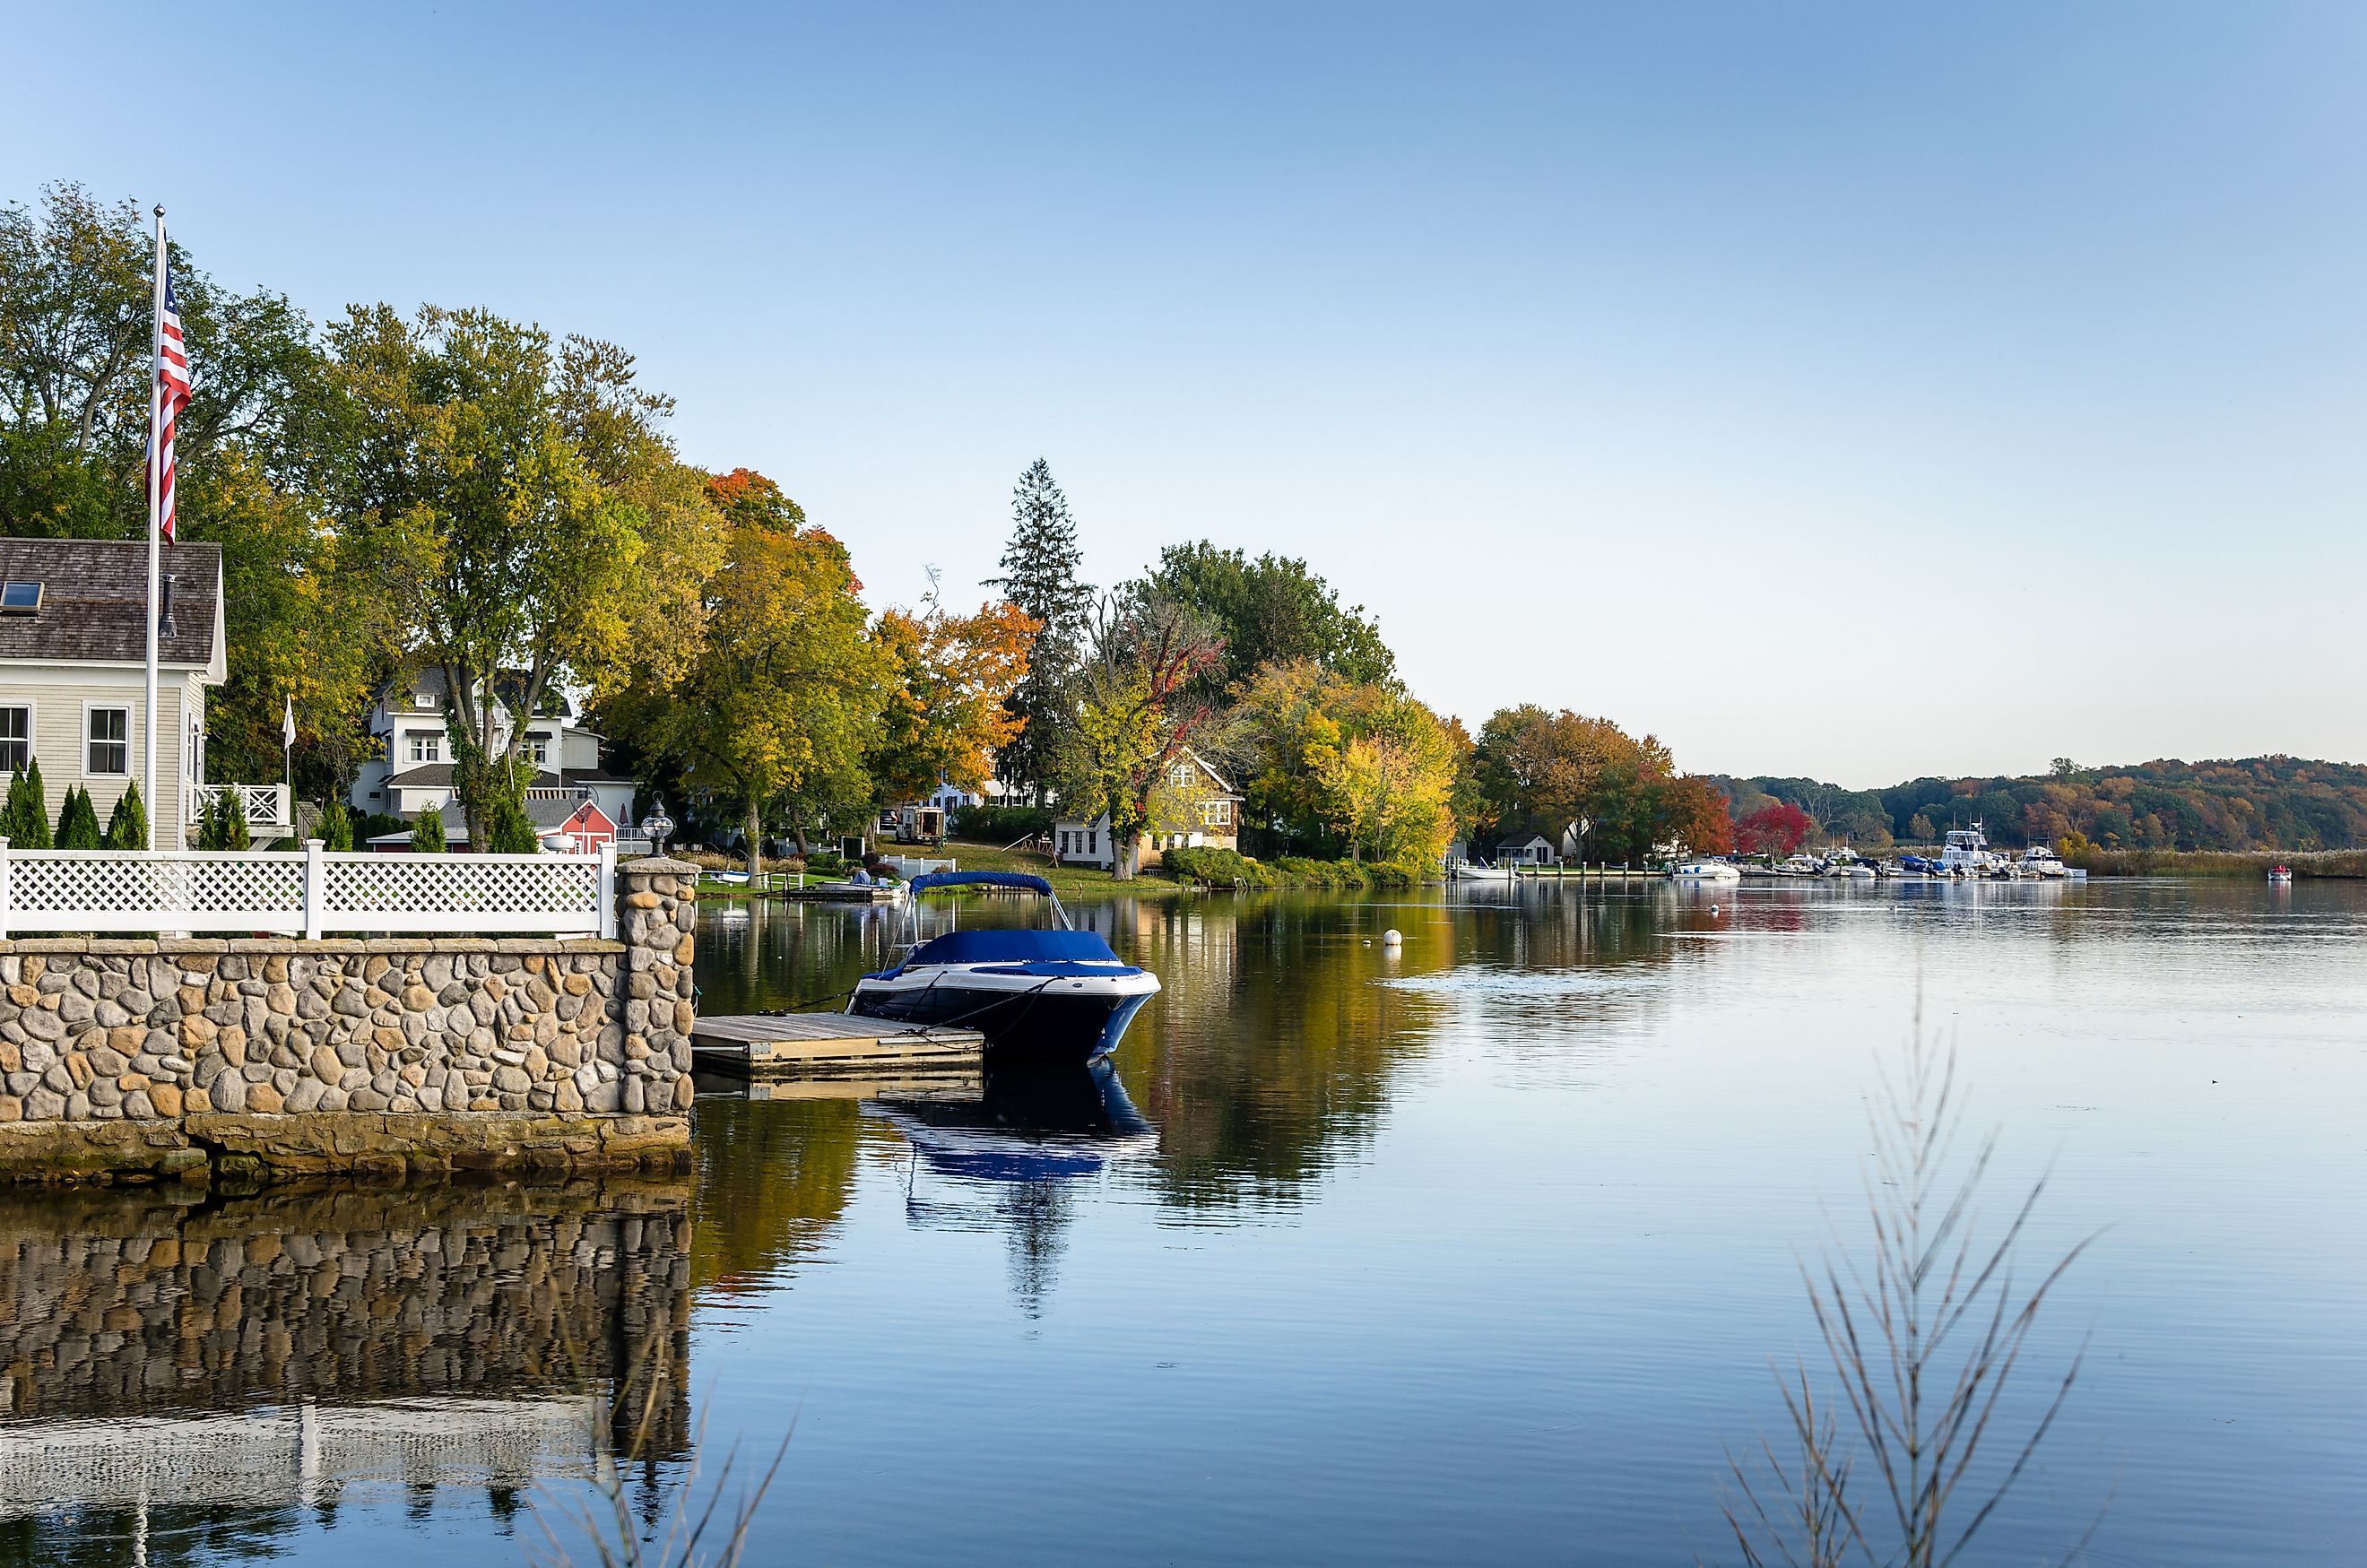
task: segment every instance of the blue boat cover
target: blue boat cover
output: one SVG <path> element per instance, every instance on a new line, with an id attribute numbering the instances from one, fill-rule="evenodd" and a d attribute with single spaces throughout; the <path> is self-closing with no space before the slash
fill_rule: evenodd
<path id="1" fill-rule="evenodd" d="M 1110 964 L 1119 962 L 1102 936 L 1090 931 L 983 928 L 946 933 L 928 941 L 911 953 L 900 968 L 941 964 L 1022 964 L 1057 962 Z"/>
<path id="2" fill-rule="evenodd" d="M 1018 888 L 1050 896 L 1053 890 L 1046 879 L 1027 874 L 998 872 L 956 872 L 926 874 L 912 879 L 908 886 L 909 893 L 916 895 L 936 887 L 960 886 L 991 886 Z"/>
<path id="3" fill-rule="evenodd" d="M 1007 976 L 1036 977 L 1106 977 L 1133 976 L 1142 972 L 1138 968 L 1121 965 L 1114 969 L 1106 963 L 1091 963 L 1070 960 L 1055 960 L 1002 964 L 982 965 L 973 972 Z"/>

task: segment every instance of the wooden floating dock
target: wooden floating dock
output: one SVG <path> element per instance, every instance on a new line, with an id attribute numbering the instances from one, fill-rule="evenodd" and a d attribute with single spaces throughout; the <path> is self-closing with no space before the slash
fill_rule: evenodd
<path id="1" fill-rule="evenodd" d="M 924 1077 L 933 1080 L 983 1078 L 984 1034 L 972 1029 L 913 1026 L 889 1021 L 833 1012 L 697 1018 L 691 1033 L 696 1067 L 753 1080 L 860 1080 L 891 1082 Z"/>
<path id="2" fill-rule="evenodd" d="M 855 886 L 844 883 L 825 883 L 774 889 L 771 896 L 792 901 L 873 904 L 893 903 L 902 892 L 900 886 Z"/>

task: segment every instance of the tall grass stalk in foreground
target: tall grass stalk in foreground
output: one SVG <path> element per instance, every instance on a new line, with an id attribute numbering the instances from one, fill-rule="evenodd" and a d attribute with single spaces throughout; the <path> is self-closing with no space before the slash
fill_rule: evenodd
<path id="1" fill-rule="evenodd" d="M 728 1516 L 719 1511 L 739 1456 L 736 1441 L 729 1451 L 704 1506 L 693 1511 L 707 1434 L 703 1415 L 690 1440 L 690 1461 L 678 1481 L 673 1508 L 662 1511 L 653 1501 L 637 1513 L 618 1462 L 614 1435 L 630 1416 L 629 1438 L 623 1446 L 628 1460 L 649 1451 L 660 1417 L 660 1396 L 678 1373 L 669 1347 L 652 1331 L 635 1348 L 629 1374 L 620 1378 L 605 1433 L 595 1417 L 590 1438 L 595 1463 L 589 1484 L 594 1498 L 572 1506 L 555 1503 L 552 1513 L 588 1540 L 599 1568 L 737 1568 L 746 1549 L 756 1511 L 785 1458 L 796 1426 L 792 1423 L 766 1469 L 751 1488 L 744 1486 Z M 530 1559 L 556 1568 L 572 1568 L 573 1561 L 538 1497 L 533 1509 L 551 1554 L 530 1553 Z"/>
<path id="2" fill-rule="evenodd" d="M 1767 1438 L 1754 1462 L 1728 1456 L 1738 1493 L 1724 1505 L 1725 1517 L 1750 1568 L 1833 1568 L 1849 1562 L 1899 1568 L 1942 1568 L 1957 1561 L 2021 1478 L 2069 1395 L 2079 1371 L 2085 1346 L 2056 1381 L 2042 1415 L 2017 1437 L 1991 1431 L 2044 1300 L 2093 1237 L 2075 1244 L 2025 1289 L 2016 1279 L 2016 1251 L 2046 1181 L 2035 1181 L 1995 1241 L 1978 1240 L 1973 1208 L 1995 1148 L 1995 1134 L 1981 1138 L 1965 1161 L 1955 1158 L 1964 1114 L 1953 1053 L 1926 1043 L 1919 1022 L 1898 1077 L 1886 1070 L 1867 1110 L 1874 1148 L 1865 1185 L 1872 1227 L 1871 1252 L 1861 1259 L 1837 1244 L 1802 1275 L 1839 1399 L 1820 1398 L 1806 1364 L 1779 1379 L 1790 1424 L 1788 1462 Z M 1993 1458 L 1976 1477 L 1974 1465 L 1986 1450 Z"/>

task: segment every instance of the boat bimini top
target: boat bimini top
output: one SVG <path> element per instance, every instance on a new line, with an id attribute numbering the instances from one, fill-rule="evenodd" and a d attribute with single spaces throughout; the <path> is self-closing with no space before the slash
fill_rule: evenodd
<path id="1" fill-rule="evenodd" d="M 1039 893 L 1048 899 L 1060 930 L 1072 930 L 1071 923 L 1048 882 L 1042 877 L 1022 873 L 972 871 L 967 872 L 954 871 L 926 874 L 911 880 L 907 886 L 908 894 L 914 897 L 925 892 L 943 887 L 975 886 L 1005 887 Z"/>
<path id="2" fill-rule="evenodd" d="M 949 872 L 923 874 L 907 884 L 915 906 L 919 895 L 936 888 L 972 886 L 998 886 L 1039 893 L 1048 899 L 1058 922 L 1058 928 L 991 928 L 947 931 L 923 942 L 918 940 L 917 914 L 912 916 L 915 928 L 905 956 L 889 969 L 866 978 L 898 976 L 915 967 L 932 965 L 978 965 L 990 974 L 1043 978 L 1139 974 L 1138 970 L 1123 964 L 1098 932 L 1075 930 L 1048 881 L 1027 874 L 995 872 Z"/>

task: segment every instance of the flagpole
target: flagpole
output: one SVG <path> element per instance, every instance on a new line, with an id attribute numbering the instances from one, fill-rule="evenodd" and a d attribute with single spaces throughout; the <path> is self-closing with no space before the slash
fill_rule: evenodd
<path id="1" fill-rule="evenodd" d="M 157 707 L 159 699 L 159 624 L 161 591 L 161 423 L 163 322 L 166 285 L 166 242 L 163 206 L 154 207 L 155 227 L 148 478 L 148 586 L 146 628 L 143 798 L 148 827 L 148 850 L 156 849 L 156 825 L 162 816 L 162 803 L 156 793 Z M 174 815 L 177 821 L 187 809 L 185 806 Z"/>

